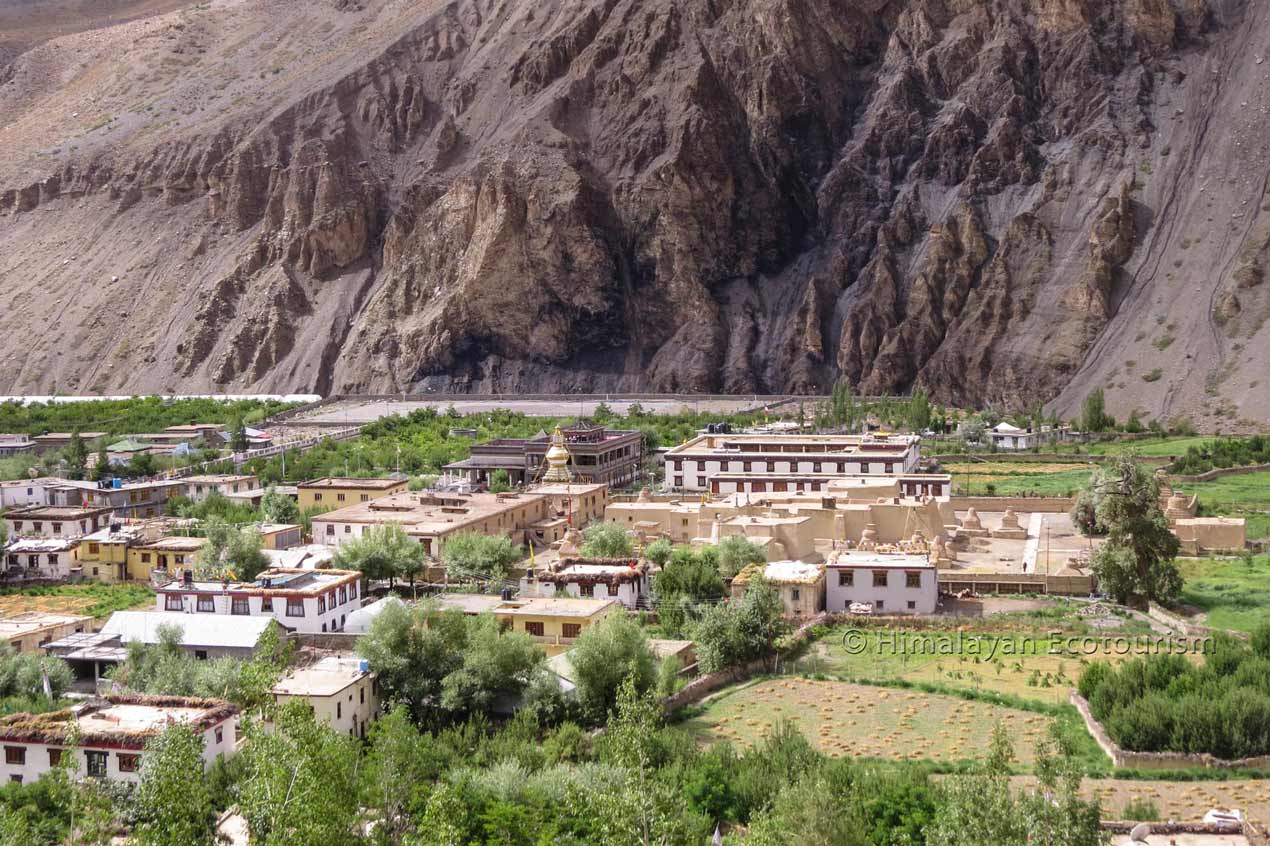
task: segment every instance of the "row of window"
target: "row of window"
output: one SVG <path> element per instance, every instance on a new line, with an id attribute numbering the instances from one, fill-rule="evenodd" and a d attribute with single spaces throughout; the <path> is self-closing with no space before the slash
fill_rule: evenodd
<path id="1" fill-rule="evenodd" d="M 892 570 L 872 570 L 872 587 L 889 587 Z M 838 570 L 838 583 L 840 587 L 850 587 L 855 585 L 855 571 L 848 569 Z M 905 571 L 905 588 L 921 588 L 921 573 L 917 571 Z"/>
<path id="2" fill-rule="evenodd" d="M 346 587 L 341 585 L 337 591 L 331 591 L 329 605 L 326 593 L 318 595 L 317 600 L 319 615 L 346 603 L 357 599 L 357 582 L 352 582 Z M 230 615 L 247 616 L 251 614 L 248 595 L 233 595 L 231 599 Z M 303 598 L 288 597 L 285 615 L 289 617 L 306 617 Z M 196 597 L 196 613 L 215 613 L 215 595 L 201 595 Z M 171 611 L 184 611 L 184 594 L 168 593 L 165 600 L 165 609 Z M 264 595 L 261 602 L 261 613 L 273 613 L 273 596 Z"/>
<path id="3" fill-rule="evenodd" d="M 109 752 L 96 750 L 85 751 L 87 766 L 87 775 L 91 777 L 106 777 L 108 770 Z M 133 773 L 138 771 L 140 766 L 140 753 L 116 753 L 118 770 L 122 773 Z M 25 766 L 27 758 L 27 747 L 19 746 L 5 746 L 5 764 L 12 766 Z M 47 750 L 49 767 L 55 767 L 60 764 L 64 750 L 60 748 L 50 748 Z M 10 781 L 21 782 L 22 776 L 15 774 L 10 776 Z"/>
<path id="4" fill-rule="evenodd" d="M 542 622 L 526 621 L 524 624 L 524 632 L 532 636 L 539 637 L 545 637 L 545 624 Z M 581 632 L 581 624 L 565 623 L 562 626 L 562 638 L 567 639 L 574 639 L 580 636 Z"/>
<path id="5" fill-rule="evenodd" d="M 13 520 L 13 534 L 18 535 L 23 533 L 24 520 Z M 53 534 L 61 534 L 63 530 L 63 522 L 51 522 L 51 530 Z M 43 532 L 43 521 L 32 521 L 32 532 L 38 534 Z M 87 521 L 80 521 L 79 526 L 81 532 L 87 534 Z"/>
<path id="6" fill-rule="evenodd" d="M 336 502 L 346 502 L 346 493 L 336 493 Z M 321 502 L 323 499 L 323 494 L 320 492 L 314 492 L 313 497 L 315 502 Z M 368 502 L 370 499 L 369 494 L 361 493 L 359 496 L 359 502 Z"/>

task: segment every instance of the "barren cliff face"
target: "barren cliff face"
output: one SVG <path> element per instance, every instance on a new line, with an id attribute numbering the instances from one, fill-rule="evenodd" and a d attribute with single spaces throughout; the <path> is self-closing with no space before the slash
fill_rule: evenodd
<path id="1" fill-rule="evenodd" d="M 1263 265 L 1269 260 L 1270 8 L 1248 0 L 500 0 L 219 0 L 52 40 L 27 49 L 0 72 L 0 392 L 299 389 L 320 391 L 522 390 L 825 391 L 841 377 L 865 393 L 905 391 L 918 382 L 947 402 L 1072 409 L 1090 388 L 1106 386 L 1111 407 L 1227 427 L 1270 414 L 1270 298 Z"/>

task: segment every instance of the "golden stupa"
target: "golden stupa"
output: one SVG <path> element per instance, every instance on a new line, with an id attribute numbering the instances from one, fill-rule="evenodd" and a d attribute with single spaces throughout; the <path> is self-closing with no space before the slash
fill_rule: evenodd
<path id="1" fill-rule="evenodd" d="M 557 425 L 551 437 L 551 444 L 545 456 L 547 469 L 543 477 L 543 482 L 550 483 L 568 483 L 572 481 L 573 475 L 569 467 L 571 456 L 565 444 L 565 440 L 561 428 Z"/>

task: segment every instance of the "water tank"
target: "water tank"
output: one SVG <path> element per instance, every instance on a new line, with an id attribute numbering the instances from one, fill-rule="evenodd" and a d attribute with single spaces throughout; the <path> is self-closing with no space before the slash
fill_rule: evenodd
<path id="1" fill-rule="evenodd" d="M 121 489 L 122 485 L 122 480 L 116 477 L 111 480 L 111 487 L 114 489 Z"/>
<path id="2" fill-rule="evenodd" d="M 364 659 L 360 659 L 358 663 L 358 667 L 359 671 L 364 672 L 369 672 L 370 668 L 369 661 Z"/>

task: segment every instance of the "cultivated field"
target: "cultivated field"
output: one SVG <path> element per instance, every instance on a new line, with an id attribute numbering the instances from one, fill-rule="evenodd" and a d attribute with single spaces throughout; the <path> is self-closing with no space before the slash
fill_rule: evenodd
<path id="1" fill-rule="evenodd" d="M 1180 782 L 1102 778 L 1083 780 L 1081 791 L 1086 798 L 1099 800 L 1105 819 L 1120 819 L 1126 804 L 1133 800 L 1148 801 L 1154 804 L 1163 820 L 1198 821 L 1211 808 L 1239 808 L 1255 821 L 1264 822 L 1270 819 L 1270 779 L 1246 780 Z M 1035 780 L 1030 776 L 1015 776 L 1016 784 L 1031 784 Z"/>
<path id="2" fill-rule="evenodd" d="M 953 474 L 954 492 L 959 495 L 979 495 L 992 494 L 1006 496 L 1026 495 L 1047 496 L 1070 496 L 1077 492 L 1088 482 L 1093 466 L 1079 463 L 1014 461 L 1003 459 L 994 461 L 945 463 L 942 467 L 943 471 Z"/>
<path id="3" fill-rule="evenodd" d="M 1033 761 L 1035 742 L 1046 734 L 1052 717 L 948 696 L 797 677 L 782 677 L 761 680 L 732 689 L 708 701 L 704 713 L 686 724 L 708 742 L 727 739 L 740 748 L 748 748 L 761 740 L 782 720 L 791 722 L 829 757 L 871 757 L 915 760 L 929 759 L 949 762 L 979 758 L 987 748 L 993 728 L 999 720 L 1006 727 L 1015 746 L 1016 759 L 1025 766 Z"/>
<path id="4" fill-rule="evenodd" d="M 7 617 L 28 612 L 79 614 L 89 615 L 102 621 L 116 611 L 138 608 L 148 610 L 153 608 L 154 592 L 145 584 L 129 583 L 125 584 L 94 584 L 0 590 L 0 616 Z"/>

